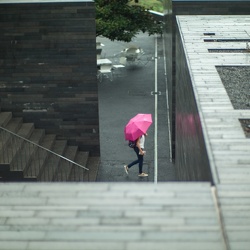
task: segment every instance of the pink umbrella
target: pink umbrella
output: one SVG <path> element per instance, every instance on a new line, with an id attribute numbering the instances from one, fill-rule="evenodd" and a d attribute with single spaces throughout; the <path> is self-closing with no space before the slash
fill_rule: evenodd
<path id="1" fill-rule="evenodd" d="M 130 120 L 127 124 L 124 129 L 125 139 L 128 140 L 134 141 L 142 135 L 145 134 L 149 127 L 152 123 L 152 115 L 150 114 L 137 114 L 136 116 L 131 119 Z"/>

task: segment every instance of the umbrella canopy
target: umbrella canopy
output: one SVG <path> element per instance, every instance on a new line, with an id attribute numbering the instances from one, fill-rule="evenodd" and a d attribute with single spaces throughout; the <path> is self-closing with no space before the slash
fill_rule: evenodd
<path id="1" fill-rule="evenodd" d="M 141 135 L 145 134 L 148 129 L 152 123 L 152 115 L 150 114 L 137 114 L 136 116 L 131 119 L 130 120 L 125 127 L 124 130 L 125 139 L 127 140 L 131 140 L 133 141 L 140 137 Z"/>

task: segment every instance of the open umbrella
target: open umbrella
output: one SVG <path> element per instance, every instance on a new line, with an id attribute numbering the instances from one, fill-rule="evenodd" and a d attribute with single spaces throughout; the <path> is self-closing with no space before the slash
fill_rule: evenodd
<path id="1" fill-rule="evenodd" d="M 145 134 L 149 127 L 152 123 L 152 115 L 150 114 L 137 114 L 136 116 L 131 119 L 130 120 L 125 127 L 124 130 L 125 139 L 133 141 L 140 137 L 141 135 Z"/>

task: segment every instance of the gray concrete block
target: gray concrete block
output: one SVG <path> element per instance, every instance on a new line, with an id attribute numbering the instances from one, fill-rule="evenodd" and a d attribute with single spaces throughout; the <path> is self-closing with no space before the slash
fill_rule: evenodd
<path id="1" fill-rule="evenodd" d="M 219 231 L 213 231 L 205 230 L 194 231 L 196 230 L 190 231 L 177 231 L 173 228 L 172 232 L 161 231 L 145 232 L 143 235 L 143 240 L 152 241 L 156 241 L 177 242 L 181 241 L 202 242 L 207 241 L 212 242 L 217 242 L 222 240 L 221 236 Z"/>
<path id="2" fill-rule="evenodd" d="M 238 218 L 224 217 L 225 224 L 228 225 L 236 225 L 244 227 L 245 226 L 250 225 L 250 218 L 240 217 L 242 218 L 236 217 Z"/>
<path id="3" fill-rule="evenodd" d="M 136 217 L 140 218 L 151 217 L 157 218 L 158 217 L 165 218 L 169 218 L 173 216 L 173 212 L 169 209 L 163 209 L 158 211 L 150 210 L 142 210 L 144 211 L 139 210 L 135 210 L 131 209 L 133 210 L 125 210 L 124 212 L 124 216 L 127 217 Z"/>
<path id="4" fill-rule="evenodd" d="M 106 250 L 124 250 L 125 248 L 125 243 L 115 242 L 109 242 L 103 241 L 103 242 L 83 241 L 77 242 L 59 241 L 61 242 L 54 241 L 56 242 L 48 241 L 38 241 L 36 242 L 30 242 L 28 247 L 27 250 L 35 250 L 33 249 L 40 250 L 46 250 L 50 249 L 57 250 L 73 250 L 71 249 L 77 250 L 81 250 L 85 249 L 92 250 L 101 250 L 99 249 Z"/>
<path id="5" fill-rule="evenodd" d="M 3 250 L 27 250 L 28 248 L 29 243 L 28 242 L 20 241 L 1 241 L 0 244 L 0 249 Z"/>
<path id="6" fill-rule="evenodd" d="M 162 226 L 173 225 L 171 226 L 180 225 L 184 225 L 185 223 L 185 219 L 183 218 L 161 218 L 159 217 L 155 218 L 151 217 L 153 218 L 142 218 L 141 221 L 142 225 L 147 225 L 158 226 Z"/>
<path id="7" fill-rule="evenodd" d="M 153 242 L 132 242 L 127 245 L 127 249 L 136 249 L 141 250 L 139 249 L 148 250 L 156 249 L 159 250 L 167 250 L 165 249 L 178 250 L 188 249 L 197 250 L 212 250 L 210 249 L 217 250 L 221 250 L 223 249 L 223 245 L 219 242 L 209 242 L 211 241 L 203 242 L 191 242 L 187 241 L 179 242 L 172 242 L 160 241 L 157 241 Z"/>
<path id="8" fill-rule="evenodd" d="M 206 228 L 207 225 L 220 225 L 217 223 L 219 223 L 217 219 L 217 217 L 210 218 L 196 217 L 194 218 L 186 218 L 185 221 L 187 225 L 202 225 Z"/>
<path id="9" fill-rule="evenodd" d="M 8 225 L 28 225 L 32 226 L 41 225 L 48 225 L 49 223 L 49 219 L 45 218 L 9 218 L 7 219 L 5 224 Z"/>
<path id="10" fill-rule="evenodd" d="M 240 198 L 226 198 L 222 197 L 221 199 L 220 197 L 220 204 L 223 206 L 227 205 L 238 206 L 242 205 L 243 206 L 250 206 L 250 200 L 248 199 L 238 197 Z"/>
<path id="11" fill-rule="evenodd" d="M 65 219 L 57 218 L 51 218 L 48 224 L 48 225 L 61 226 L 63 228 L 71 225 L 77 227 L 75 226 L 92 225 L 99 225 L 100 223 L 100 218 L 63 218 Z"/>
<path id="12" fill-rule="evenodd" d="M 250 242 L 248 241 L 243 242 L 241 241 L 242 242 L 235 241 L 237 242 L 232 241 L 231 243 L 230 241 L 230 249 L 233 250 L 249 250 Z"/>
<path id="13" fill-rule="evenodd" d="M 37 192 L 41 191 L 41 195 L 43 193 L 47 194 L 54 193 L 68 192 L 72 193 L 77 192 L 84 192 L 82 193 L 94 192 L 98 191 L 103 192 L 107 191 L 109 187 L 109 184 L 105 183 L 95 183 L 95 185 L 92 184 L 94 183 L 84 183 L 84 185 L 81 183 L 42 183 L 36 184 L 38 183 L 32 183 L 32 185 L 28 184 L 23 184 L 21 185 L 25 185 L 25 192 L 29 192 L 27 191 L 34 192 L 38 191 Z M 70 185 L 70 190 L 69 188 Z"/>
<path id="14" fill-rule="evenodd" d="M 55 210 L 38 211 L 36 211 L 36 217 L 41 218 L 73 218 L 77 217 L 77 211 L 73 210 L 67 210 L 69 211 L 62 210 L 64 211 L 53 209 Z"/>
<path id="15" fill-rule="evenodd" d="M 47 199 L 43 198 L 25 197 L 2 197 L 0 200 L 0 206 L 11 205 L 22 205 L 26 206 L 31 205 L 45 205 L 47 203 Z"/>
<path id="16" fill-rule="evenodd" d="M 140 231 L 131 231 L 131 232 L 120 230 L 116 231 L 112 230 L 108 231 L 104 231 L 94 232 L 95 231 L 88 232 L 88 230 L 84 231 L 74 232 L 75 231 L 71 232 L 66 230 L 65 231 L 49 232 L 46 238 L 49 241 L 80 241 L 107 242 L 105 243 L 112 242 L 123 242 L 128 240 L 129 238 L 129 241 L 134 241 L 141 240 L 141 235 Z"/>
<path id="17" fill-rule="evenodd" d="M 216 216 L 216 213 L 213 207 L 207 208 L 191 208 L 193 207 L 186 208 L 188 207 L 181 209 L 171 209 L 172 211 L 172 216 L 175 217 L 196 218 L 194 217 L 205 218 L 212 218 Z"/>
<path id="18" fill-rule="evenodd" d="M 250 230 L 240 230 L 240 229 L 237 231 L 227 230 L 227 235 L 229 239 L 230 242 L 248 242 L 250 245 L 250 238 L 249 240 Z"/>
<path id="19" fill-rule="evenodd" d="M 32 230 L 26 231 L 15 231 L 11 230 L 13 231 L 1 231 L 0 236 L 0 242 L 3 241 L 21 241 L 25 242 L 32 241 L 37 241 L 44 240 L 45 238 L 46 233 L 41 231 L 36 231 Z"/>
<path id="20" fill-rule="evenodd" d="M 106 217 L 108 218 L 103 217 L 102 219 L 101 217 L 100 224 L 103 225 L 121 225 L 119 226 L 128 225 L 140 225 L 141 223 L 141 219 L 139 218 L 112 218 L 112 217 L 110 218 Z"/>
<path id="21" fill-rule="evenodd" d="M 122 217 L 124 214 L 124 212 L 122 208 L 121 209 L 113 210 L 106 208 L 102 207 L 102 209 L 95 209 L 95 208 L 84 211 L 78 211 L 77 216 L 77 217 L 82 218 L 86 218 L 93 217 L 95 218 L 100 217 L 98 218 L 105 217 Z"/>
<path id="22" fill-rule="evenodd" d="M 187 206 L 191 205 L 191 206 L 196 203 L 197 199 L 193 198 L 189 196 L 187 198 L 187 196 L 183 198 L 176 198 L 161 200 L 163 199 L 151 198 L 145 198 L 142 200 L 142 204 L 144 205 L 153 204 L 160 204 L 168 206 Z M 201 207 L 204 206 L 211 206 L 212 204 L 210 199 L 199 199 L 199 202 L 197 202 L 197 206 Z"/>
<path id="23" fill-rule="evenodd" d="M 66 198 L 68 199 L 55 197 L 53 198 L 49 198 L 47 202 L 49 206 L 50 205 L 66 206 L 70 207 L 71 205 L 72 204 L 77 205 L 81 205 L 85 206 L 86 204 L 91 205 L 96 205 L 100 204 L 100 199 L 90 198 L 82 199 Z M 127 204 L 132 205 L 138 205 L 140 201 L 137 199 L 133 198 L 125 199 L 121 198 L 111 199 L 105 198 L 107 199 L 102 199 L 102 205 L 105 206 L 105 204 L 109 205 L 110 206 L 118 204 L 126 206 Z"/>
<path id="24" fill-rule="evenodd" d="M 16 183 L 4 183 L 6 184 L 1 183 L 0 186 L 0 195 L 1 197 L 2 193 L 15 192 L 13 191 L 18 192 L 22 192 L 24 188 L 25 185 L 24 184 Z"/>

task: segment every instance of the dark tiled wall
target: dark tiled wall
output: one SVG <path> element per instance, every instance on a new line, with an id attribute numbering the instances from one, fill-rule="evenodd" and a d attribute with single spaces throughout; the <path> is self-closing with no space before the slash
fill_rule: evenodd
<path id="1" fill-rule="evenodd" d="M 15 116 L 22 116 L 26 122 L 35 122 L 36 127 L 45 128 L 47 133 L 56 133 L 60 139 L 68 139 L 71 145 L 79 145 L 80 149 L 89 151 L 94 155 L 99 155 L 99 132 L 98 109 L 98 99 L 96 75 L 96 47 L 95 24 L 95 4 L 91 1 L 65 3 L 52 1 L 48 3 L 0 4 L 0 94 L 2 111 L 12 111 Z"/>
<path id="2" fill-rule="evenodd" d="M 176 65 L 176 153 L 176 158 L 175 162 L 177 179 L 181 181 L 208 181 L 212 182 L 212 180 L 209 162 L 203 136 L 202 127 L 193 90 L 190 76 L 183 48 L 182 42 L 180 38 L 179 32 L 176 33 L 176 61 L 178 62 Z"/>
<path id="3" fill-rule="evenodd" d="M 170 112 L 170 125 L 172 140 L 172 150 L 173 154 L 171 158 L 176 159 L 175 153 L 176 149 L 175 127 L 176 108 L 175 110 L 176 97 L 175 82 L 176 72 L 176 64 L 180 63 L 177 62 L 175 54 L 175 45 L 176 22 L 175 15 L 214 15 L 218 14 L 223 15 L 241 15 L 250 14 L 250 0 L 240 1 L 235 0 L 227 1 L 213 0 L 203 1 L 187 0 L 183 1 L 177 0 L 164 0 L 165 10 L 165 22 L 166 24 L 164 34 L 164 39 L 166 51 L 166 60 L 168 92 L 168 96 Z"/>

